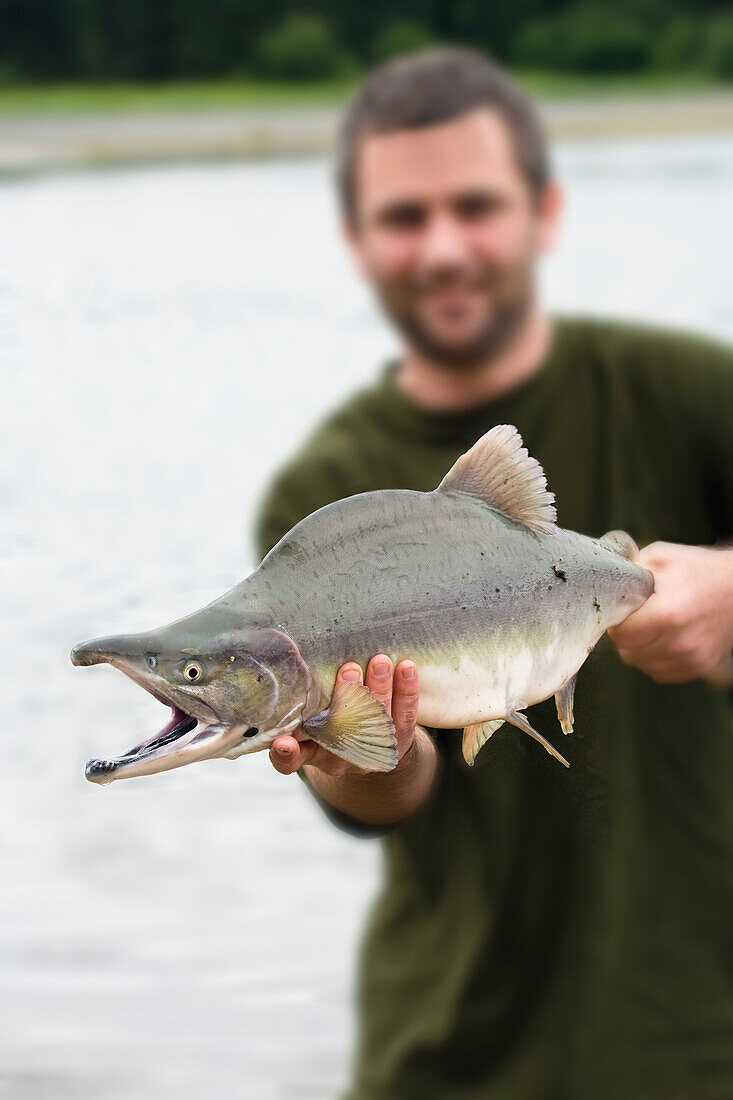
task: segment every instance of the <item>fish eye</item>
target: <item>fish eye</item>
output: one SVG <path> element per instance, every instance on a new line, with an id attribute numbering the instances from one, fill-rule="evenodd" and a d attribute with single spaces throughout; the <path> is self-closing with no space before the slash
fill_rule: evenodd
<path id="1" fill-rule="evenodd" d="M 146 662 L 147 666 L 151 669 L 155 669 L 157 665 L 157 658 L 153 655 L 147 655 Z"/>
<path id="2" fill-rule="evenodd" d="M 259 729 L 256 727 L 251 727 L 246 731 L 244 732 L 243 737 L 246 738 L 250 738 L 255 736 L 259 733 Z"/>
<path id="3" fill-rule="evenodd" d="M 198 661 L 189 661 L 183 669 L 183 675 L 186 680 L 191 683 L 197 682 L 203 675 L 203 667 Z"/>

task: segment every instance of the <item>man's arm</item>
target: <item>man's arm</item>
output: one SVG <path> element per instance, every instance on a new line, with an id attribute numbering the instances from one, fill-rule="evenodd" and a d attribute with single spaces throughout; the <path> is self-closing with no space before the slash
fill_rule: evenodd
<path id="1" fill-rule="evenodd" d="M 610 630 L 609 634 L 624 661 L 638 668 L 660 683 L 679 683 L 702 677 L 722 681 L 721 670 L 727 667 L 730 680 L 730 663 L 733 646 L 733 550 L 679 545 L 657 541 L 640 552 L 639 563 L 654 573 L 655 591 L 646 603 L 622 623 Z"/>
<path id="2" fill-rule="evenodd" d="M 388 657 L 381 654 L 371 658 L 366 673 L 366 685 L 392 715 L 397 739 L 399 760 L 396 768 L 390 773 L 370 773 L 350 765 L 310 740 L 288 735 L 275 738 L 270 750 L 270 758 L 276 770 L 289 775 L 302 767 L 305 778 L 320 799 L 357 822 L 371 826 L 384 826 L 396 824 L 414 812 L 426 798 L 433 784 L 437 763 L 436 748 L 428 733 L 416 724 L 419 691 L 418 672 L 412 660 L 401 661 L 394 670 Z M 338 675 L 342 680 L 363 682 L 360 665 L 350 662 L 340 668 Z"/>
<path id="3" fill-rule="evenodd" d="M 658 541 L 641 550 L 639 562 L 654 573 L 655 591 L 644 606 L 608 633 L 626 663 L 633 665 L 661 683 L 677 683 L 702 678 L 723 684 L 722 671 L 727 667 L 727 679 L 730 684 L 731 650 L 733 646 L 733 400 L 733 348 L 699 337 L 666 334 L 663 345 L 658 342 L 645 370 L 634 369 L 629 375 L 635 399 L 658 404 L 667 420 L 679 425 L 681 442 L 685 444 L 698 502 L 706 510 L 709 534 L 704 539 L 717 546 L 682 545 Z M 668 485 L 665 490 L 673 494 L 676 486 Z"/>

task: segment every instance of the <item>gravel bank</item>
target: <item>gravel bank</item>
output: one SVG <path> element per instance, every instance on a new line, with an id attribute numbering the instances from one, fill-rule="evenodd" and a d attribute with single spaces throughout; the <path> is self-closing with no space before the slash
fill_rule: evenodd
<path id="1" fill-rule="evenodd" d="M 334 107 L 200 110 L 202 111 L 135 111 L 116 113 L 0 115 L 0 176 L 83 167 L 204 159 L 322 154 L 332 148 L 340 111 Z M 543 101 L 542 106 L 552 137 L 565 139 L 585 139 L 651 135 L 711 133 L 733 130 L 733 91 L 679 95 L 673 94 Z"/>

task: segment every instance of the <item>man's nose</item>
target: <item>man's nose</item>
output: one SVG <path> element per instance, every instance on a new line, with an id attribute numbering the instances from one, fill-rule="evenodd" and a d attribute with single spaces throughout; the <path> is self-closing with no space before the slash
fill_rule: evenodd
<path id="1" fill-rule="evenodd" d="M 446 266 L 465 262 L 468 254 L 467 244 L 459 223 L 454 217 L 447 213 L 438 213 L 432 217 L 425 228 L 420 247 L 420 261 L 423 266 L 430 268 Z"/>

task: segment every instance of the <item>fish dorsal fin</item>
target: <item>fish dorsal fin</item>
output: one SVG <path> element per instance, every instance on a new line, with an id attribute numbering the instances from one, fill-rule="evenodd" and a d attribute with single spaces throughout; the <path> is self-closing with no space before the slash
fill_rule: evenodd
<path id="1" fill-rule="evenodd" d="M 549 532 L 554 528 L 556 516 L 553 494 L 548 491 L 545 476 L 541 466 L 528 452 L 517 429 L 512 425 L 497 425 L 480 438 L 467 452 L 460 457 L 439 485 L 439 490 L 456 490 L 475 496 L 519 523 L 539 532 Z"/>

